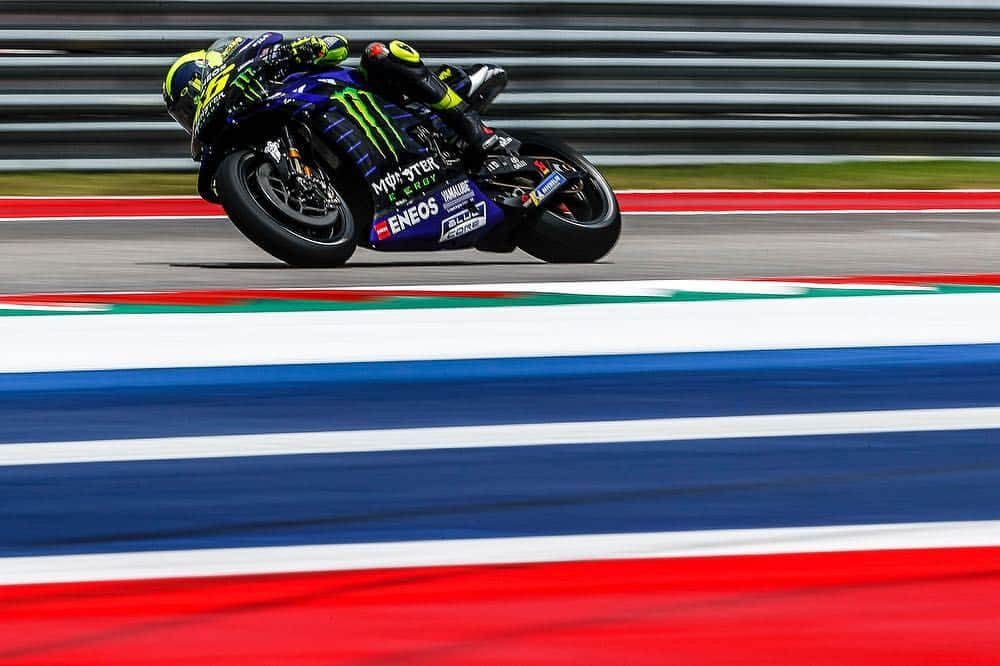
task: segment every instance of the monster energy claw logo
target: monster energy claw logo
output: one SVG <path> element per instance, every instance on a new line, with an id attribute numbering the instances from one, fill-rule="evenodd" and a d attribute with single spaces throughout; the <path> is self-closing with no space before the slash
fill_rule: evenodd
<path id="1" fill-rule="evenodd" d="M 388 157 L 387 151 L 398 159 L 399 155 L 397 149 L 403 147 L 403 140 L 393 124 L 369 91 L 346 88 L 331 95 L 331 99 L 336 100 L 354 123 L 364 131 L 368 139 L 378 150 L 383 157 Z"/>

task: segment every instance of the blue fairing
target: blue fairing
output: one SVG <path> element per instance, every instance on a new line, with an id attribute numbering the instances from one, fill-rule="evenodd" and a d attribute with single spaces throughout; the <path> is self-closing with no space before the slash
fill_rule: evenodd
<path id="1" fill-rule="evenodd" d="M 370 238 L 370 245 L 376 249 L 397 250 L 459 249 L 471 247 L 494 227 L 503 222 L 505 215 L 501 208 L 486 197 L 476 185 L 467 178 L 459 178 L 434 189 L 429 194 L 398 207 L 378 217 L 372 227 Z"/>
<path id="2" fill-rule="evenodd" d="M 458 249 L 472 247 L 504 219 L 506 213 L 482 193 L 461 169 L 444 165 L 440 158 L 412 137 L 410 131 L 424 120 L 369 91 L 364 75 L 358 70 L 350 68 L 335 68 L 321 73 L 293 74 L 269 97 L 265 109 L 309 121 L 317 135 L 353 162 L 358 172 L 370 187 L 374 204 L 374 218 L 368 236 L 368 246 L 373 249 L 398 251 L 417 250 Z M 436 131 L 448 131 L 436 119 L 432 119 Z"/>

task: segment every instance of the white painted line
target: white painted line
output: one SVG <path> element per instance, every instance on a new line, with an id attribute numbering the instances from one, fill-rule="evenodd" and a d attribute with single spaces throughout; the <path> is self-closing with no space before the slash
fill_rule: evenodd
<path id="1" fill-rule="evenodd" d="M 972 521 L 696 531 L 414 541 L 378 543 L 215 549 L 0 558 L 0 585 L 11 585 L 312 572 L 460 565 L 515 564 L 598 560 L 709 557 L 747 555 L 983 547 L 1000 546 L 1000 521 Z"/>
<path id="2" fill-rule="evenodd" d="M 65 442 L 0 444 L 0 467 L 51 464 L 220 458 L 315 454 L 516 447 L 604 443 L 664 442 L 693 440 L 913 432 L 954 431 L 1000 429 L 1000 407 L 905 410 L 681 418 L 423 428 L 211 436 Z"/>
<path id="3" fill-rule="evenodd" d="M 937 291 L 938 286 L 926 286 L 917 284 L 870 283 L 864 281 L 866 277 L 859 277 L 857 282 L 825 282 L 820 279 L 813 281 L 806 280 L 790 282 L 774 281 L 779 285 L 783 285 L 789 288 L 796 287 L 803 289 L 839 290 L 844 291 L 862 290 L 867 291 L 902 291 L 920 293 L 933 293 Z M 933 284 L 934 278 L 929 276 L 927 282 Z M 943 284 L 947 284 L 947 279 L 943 278 Z M 971 287 L 977 285 L 966 285 Z"/>
<path id="4" fill-rule="evenodd" d="M 0 303 L 0 310 L 17 311 L 32 311 L 47 312 L 70 313 L 77 313 L 98 312 L 108 310 L 109 306 L 98 304 L 93 305 L 71 304 L 46 304 L 46 305 L 34 304 Z"/>
<path id="5" fill-rule="evenodd" d="M 844 282 L 823 282 L 826 278 L 822 276 L 812 276 L 808 279 L 784 280 L 777 278 L 755 279 L 681 279 L 625 281 L 558 282 L 542 283 L 499 283 L 344 287 L 330 288 L 334 291 L 392 291 L 469 292 L 546 293 L 605 296 L 664 296 L 681 291 L 728 294 L 793 295 L 801 294 L 807 288 L 851 290 L 857 289 L 895 291 L 934 292 L 938 287 L 906 283 L 897 284 L 887 283 L 870 284 L 866 282 L 871 276 L 840 277 Z M 277 288 L 276 291 L 289 292 L 315 289 L 308 287 Z M 935 283 L 935 275 L 926 276 L 928 285 Z M 947 275 L 941 275 L 942 282 L 947 284 Z"/>
<path id="6" fill-rule="evenodd" d="M 390 291 L 469 292 L 542 293 L 599 296 L 645 297 L 663 297 L 679 291 L 695 291 L 724 294 L 733 293 L 776 295 L 797 295 L 803 293 L 804 283 L 771 280 L 701 279 L 670 279 L 666 280 L 550 282 L 546 283 L 492 283 L 435 285 L 375 286 L 334 288 L 335 291 Z M 295 291 L 303 288 L 291 288 L 284 291 Z"/>
<path id="7" fill-rule="evenodd" d="M 255 291 L 271 291 L 279 293 L 293 293 L 298 291 L 365 292 L 399 291 L 414 292 L 447 292 L 459 294 L 463 292 L 548 293 L 584 295 L 637 296 L 665 296 L 678 291 L 698 291 L 710 293 L 732 293 L 794 295 L 802 293 L 803 288 L 851 289 L 933 291 L 936 287 L 904 283 L 900 284 L 883 283 L 871 284 L 865 282 L 870 276 L 861 275 L 854 277 L 838 277 L 846 282 L 827 283 L 824 276 L 811 276 L 806 279 L 784 280 L 777 278 L 755 279 L 694 279 L 577 281 L 537 283 L 495 283 L 392 285 L 334 287 L 245 287 Z M 92 296 L 96 302 L 109 295 L 152 295 L 173 293 L 169 291 L 104 291 L 100 292 L 65 292 L 74 296 Z M 2 293 L 3 297 L 23 297 L 30 302 L 30 294 Z M 928 284 L 934 283 L 935 275 L 927 275 Z M 948 275 L 940 275 L 946 284 Z"/>
<path id="8" fill-rule="evenodd" d="M 260 313 L 199 313 L 99 316 L 5 317 L 0 324 L 0 373 L 24 372 L 389 361 L 669 353 L 678 352 L 1000 343 L 1000 293 L 973 293 L 969 294 L 918 294 L 812 299 L 808 298 L 572 305 L 553 307 L 520 307 Z M 287 344 L 287 340 L 309 340 L 309 344 Z"/>

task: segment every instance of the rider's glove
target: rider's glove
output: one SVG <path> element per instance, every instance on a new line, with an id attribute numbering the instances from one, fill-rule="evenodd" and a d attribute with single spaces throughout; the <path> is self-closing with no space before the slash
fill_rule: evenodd
<path id="1" fill-rule="evenodd" d="M 316 36 L 308 36 L 291 42 L 290 46 L 290 50 L 293 61 L 299 64 L 312 64 L 320 61 L 327 55 L 328 47 L 324 40 Z"/>
<path id="2" fill-rule="evenodd" d="M 348 42 L 346 38 L 340 35 L 318 36 L 314 35 L 298 39 L 288 44 L 292 62 L 302 65 L 337 65 L 348 57 Z"/>

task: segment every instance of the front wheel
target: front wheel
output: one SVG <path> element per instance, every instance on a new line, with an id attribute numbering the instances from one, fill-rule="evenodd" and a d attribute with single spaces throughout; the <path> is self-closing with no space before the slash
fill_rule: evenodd
<path id="1" fill-rule="evenodd" d="M 274 165 L 267 157 L 248 150 L 240 150 L 229 155 L 221 163 L 217 171 L 215 184 L 221 204 L 234 224 L 248 239 L 273 256 L 293 266 L 306 267 L 332 267 L 344 264 L 353 254 L 357 246 L 355 218 L 346 200 L 331 182 L 325 182 L 323 191 L 304 195 L 282 179 Z"/>
<path id="2" fill-rule="evenodd" d="M 540 158 L 556 165 L 563 164 L 567 169 L 581 173 L 583 177 L 575 183 L 546 200 L 518 232 L 517 244 L 521 249 L 535 257 L 551 263 L 590 263 L 601 259 L 614 247 L 621 233 L 621 216 L 619 206 L 611 187 L 594 165 L 578 152 L 563 142 L 540 135 L 526 133 L 517 137 L 522 143 L 520 155 L 529 162 Z"/>

